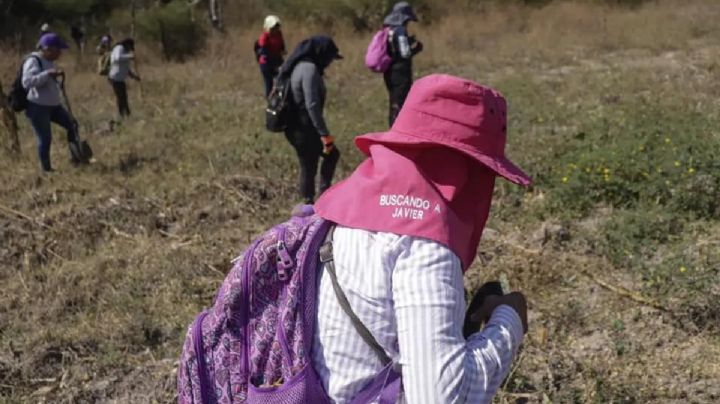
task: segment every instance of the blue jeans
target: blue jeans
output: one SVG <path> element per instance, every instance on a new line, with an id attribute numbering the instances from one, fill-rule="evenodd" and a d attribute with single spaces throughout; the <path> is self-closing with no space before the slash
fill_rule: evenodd
<path id="1" fill-rule="evenodd" d="M 50 161 L 50 151 L 52 140 L 51 122 L 58 124 L 67 131 L 67 138 L 69 143 L 74 141 L 77 136 L 76 129 L 73 121 L 66 110 L 61 105 L 53 106 L 45 106 L 36 104 L 29 102 L 25 113 L 30 122 L 38 141 L 38 153 L 41 164 L 43 170 L 51 172 L 52 168 Z"/>

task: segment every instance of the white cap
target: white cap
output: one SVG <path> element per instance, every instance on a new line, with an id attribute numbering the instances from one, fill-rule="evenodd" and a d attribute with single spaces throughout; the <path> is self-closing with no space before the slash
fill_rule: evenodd
<path id="1" fill-rule="evenodd" d="M 281 23 L 280 19 L 277 16 L 273 15 L 269 15 L 265 18 L 264 23 L 264 30 L 269 32 L 272 28 Z"/>
<path id="2" fill-rule="evenodd" d="M 43 23 L 41 27 L 41 31 L 44 32 L 50 31 L 50 25 L 47 23 Z"/>

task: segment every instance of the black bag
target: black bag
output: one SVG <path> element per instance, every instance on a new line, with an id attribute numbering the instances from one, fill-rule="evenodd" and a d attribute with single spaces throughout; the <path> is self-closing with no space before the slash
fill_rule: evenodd
<path id="1" fill-rule="evenodd" d="M 272 132 L 282 132 L 287 128 L 290 102 L 289 104 L 290 80 L 290 78 L 280 74 L 275 80 L 272 90 L 267 99 L 266 116 L 266 129 Z"/>
<path id="2" fill-rule="evenodd" d="M 31 55 L 25 58 L 24 58 L 17 75 L 11 86 L 11 88 L 8 97 L 8 103 L 15 112 L 22 112 L 27 108 L 28 104 L 27 96 L 29 90 L 23 87 L 22 83 L 23 69 L 24 65 L 29 58 L 35 58 L 40 66 L 41 72 L 43 68 L 42 63 L 39 57 Z"/>

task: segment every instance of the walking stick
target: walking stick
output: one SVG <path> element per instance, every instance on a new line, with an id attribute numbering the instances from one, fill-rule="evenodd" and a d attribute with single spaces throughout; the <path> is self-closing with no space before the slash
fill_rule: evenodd
<path id="1" fill-rule="evenodd" d="M 138 66 L 138 62 L 137 53 L 135 50 L 135 57 L 133 60 L 134 67 L 135 71 L 135 75 L 136 75 L 140 93 L 140 97 L 141 101 L 144 101 L 144 96 L 143 85 Z"/>

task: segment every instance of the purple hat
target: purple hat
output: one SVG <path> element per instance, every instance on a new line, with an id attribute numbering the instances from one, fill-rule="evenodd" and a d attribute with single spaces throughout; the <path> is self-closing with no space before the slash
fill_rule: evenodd
<path id="1" fill-rule="evenodd" d="M 47 48 L 54 47 L 60 49 L 68 49 L 68 46 L 57 33 L 47 33 L 42 35 L 39 41 L 38 46 L 40 48 Z"/>

